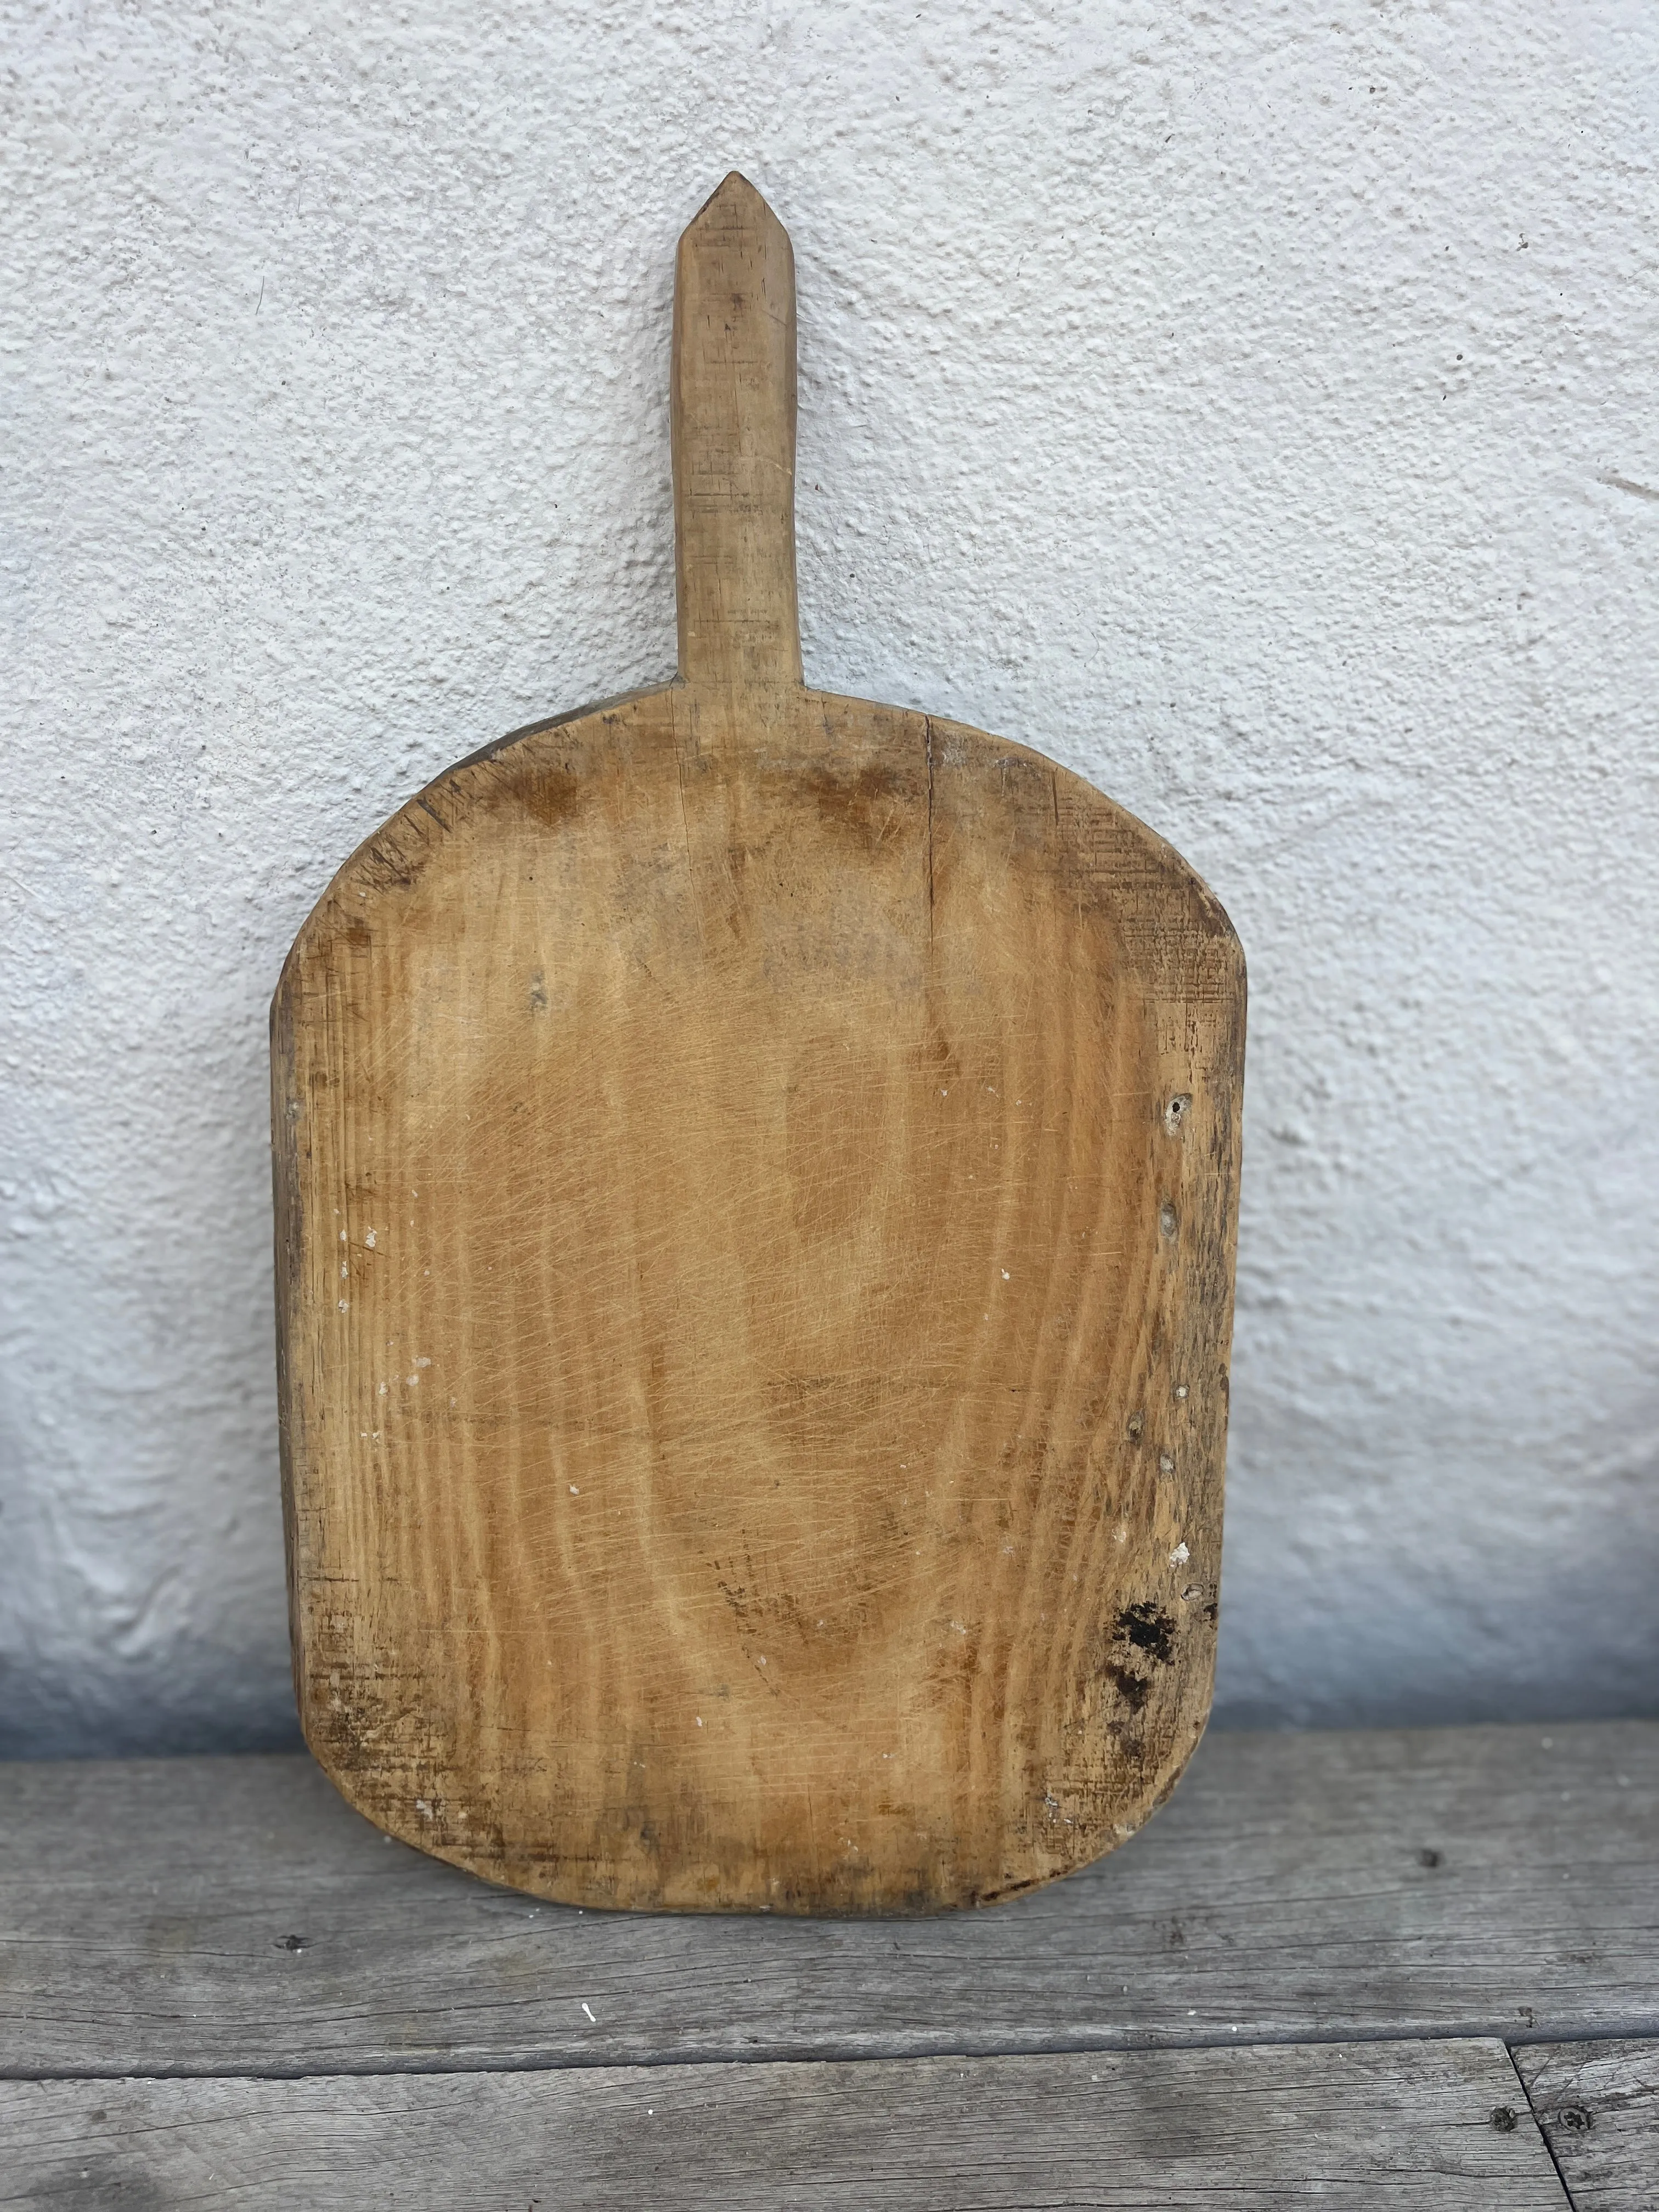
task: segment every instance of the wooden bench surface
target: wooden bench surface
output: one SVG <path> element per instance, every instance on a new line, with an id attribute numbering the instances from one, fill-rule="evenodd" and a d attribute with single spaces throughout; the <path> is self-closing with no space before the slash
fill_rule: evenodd
<path id="1" fill-rule="evenodd" d="M 1120 1852 L 1060 1885 L 983 1912 L 902 1923 L 686 1919 L 577 1912 L 492 1888 L 377 1835 L 302 1757 L 9 1765 L 0 1851 L 0 2204 L 432 2205 L 1264 2206 L 1330 2195 L 1358 2206 L 1659 2206 L 1659 1723 L 1209 1737 L 1170 1805 Z"/>

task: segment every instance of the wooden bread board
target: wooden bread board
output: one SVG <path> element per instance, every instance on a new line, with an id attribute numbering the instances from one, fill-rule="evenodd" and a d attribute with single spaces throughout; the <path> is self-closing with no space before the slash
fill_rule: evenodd
<path id="1" fill-rule="evenodd" d="M 295 1680 L 307 1739 L 345 1796 L 391 1833 L 493 1880 L 587 1906 L 903 1913 L 1004 1898 L 1086 1863 L 1133 1832 L 1176 1781 L 1207 1715 L 1215 1650 L 1245 993 L 1240 947 L 1213 896 L 1163 841 L 1077 777 L 1025 749 L 944 719 L 811 690 L 801 678 L 793 553 L 794 292 L 789 240 L 757 192 L 732 176 L 681 240 L 675 313 L 673 422 L 682 672 L 674 682 L 514 734 L 440 776 L 353 854 L 299 935 L 272 1013 L 283 1428 Z"/>

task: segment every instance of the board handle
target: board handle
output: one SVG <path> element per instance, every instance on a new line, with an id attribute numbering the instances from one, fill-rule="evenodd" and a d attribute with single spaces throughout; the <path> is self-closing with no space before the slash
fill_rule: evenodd
<path id="1" fill-rule="evenodd" d="M 672 410 L 680 672 L 688 684 L 759 690 L 802 682 L 794 546 L 796 380 L 793 257 L 788 235 L 758 191 L 733 171 L 695 217 L 678 242 L 674 311 Z"/>

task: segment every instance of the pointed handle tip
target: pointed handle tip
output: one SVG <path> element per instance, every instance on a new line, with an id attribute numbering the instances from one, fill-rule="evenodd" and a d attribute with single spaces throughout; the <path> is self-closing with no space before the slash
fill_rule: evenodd
<path id="1" fill-rule="evenodd" d="M 730 171 L 687 226 L 687 237 L 705 226 L 717 222 L 758 218 L 783 228 L 764 197 L 743 173 L 734 169 Z"/>

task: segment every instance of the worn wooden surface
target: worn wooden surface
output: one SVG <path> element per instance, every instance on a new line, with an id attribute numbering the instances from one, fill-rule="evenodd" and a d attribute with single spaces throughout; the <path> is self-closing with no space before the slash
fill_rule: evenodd
<path id="1" fill-rule="evenodd" d="M 272 1016 L 284 1447 L 297 1682 L 307 1739 L 349 1800 L 404 1841 L 519 1888 L 585 1905 L 899 1913 L 1006 1897 L 1093 1859 L 1136 1829 L 1181 1773 L 1209 1707 L 1218 1573 L 1243 1022 L 1243 959 L 1215 900 L 1166 844 L 1077 778 L 1021 748 L 948 721 L 808 691 L 799 681 L 793 544 L 793 290 L 788 240 L 751 188 L 732 178 L 685 234 L 677 290 L 674 431 L 683 672 L 674 684 L 509 738 L 438 779 L 353 857 L 305 926 Z"/>
<path id="2" fill-rule="evenodd" d="M 399 2206 L 447 2208 L 656 2207 L 909 2212 L 1055 2212 L 1066 2206 L 1109 2212 L 1265 2212 L 1312 2201 L 1389 2212 L 1563 2212 L 1567 2203 L 1501 2043 L 1491 2041 L 866 2063 L 598 2069 L 550 2075 L 253 2082 L 238 2081 L 0 2084 L 0 2132 L 8 2144 L 0 2205 L 191 2206 L 199 2212 Z"/>
<path id="3" fill-rule="evenodd" d="M 1577 2212 L 1655 2212 L 1659 2206 L 1659 2039 L 1613 2041 L 1534 2045 L 1515 2052 L 1515 2063 Z"/>
<path id="4" fill-rule="evenodd" d="M 921 1923 L 678 1919 L 577 1912 L 491 1888 L 384 1839 L 349 1811 L 304 1758 L 15 1765 L 0 1770 L 0 2073 L 259 2072 L 532 2066 L 672 2059 L 826 2057 L 1450 2033 L 1542 2039 L 1659 2034 L 1659 1723 L 1569 1728 L 1209 1736 L 1166 1813 L 1122 1851 L 1066 1882 L 984 1913 Z"/>

